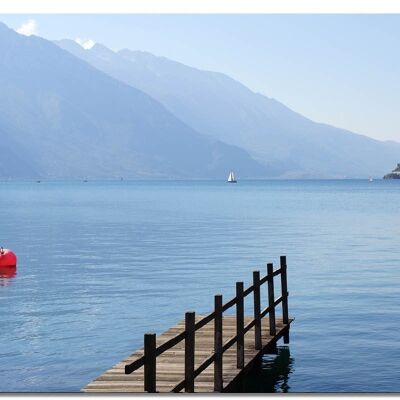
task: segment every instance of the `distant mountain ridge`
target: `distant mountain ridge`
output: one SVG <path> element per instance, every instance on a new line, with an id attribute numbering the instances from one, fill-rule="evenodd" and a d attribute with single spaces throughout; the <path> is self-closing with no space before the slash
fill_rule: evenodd
<path id="1" fill-rule="evenodd" d="M 235 146 L 204 136 L 177 118 L 160 103 L 142 91 L 113 78 L 49 41 L 35 36 L 21 36 L 0 22 L 0 138 L 2 146 L 2 155 L 0 159 L 0 178 L 38 177 L 65 178 L 89 177 L 96 178 L 196 178 L 225 178 L 231 168 L 238 167 L 243 177 L 264 177 L 270 173 L 267 168 L 251 158 L 247 152 Z"/>
<path id="2" fill-rule="evenodd" d="M 141 90 L 160 102 L 177 117 L 198 131 L 213 138 L 242 148 L 249 152 L 251 156 L 267 167 L 273 175 L 290 178 L 332 178 L 382 176 L 393 163 L 397 163 L 400 158 L 400 144 L 396 142 L 384 142 L 324 124 L 316 123 L 291 110 L 277 101 L 253 92 L 240 83 L 223 74 L 196 69 L 163 57 L 158 57 L 146 52 L 125 50 L 115 52 L 98 43 L 89 50 L 85 50 L 71 39 L 56 42 L 59 46 L 104 72 L 117 79 Z"/>

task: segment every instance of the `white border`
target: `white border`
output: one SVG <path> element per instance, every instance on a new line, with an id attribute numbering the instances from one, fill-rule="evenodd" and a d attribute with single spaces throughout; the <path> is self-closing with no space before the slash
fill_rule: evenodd
<path id="1" fill-rule="evenodd" d="M 19 13 L 39 14 L 54 13 L 94 13 L 98 14 L 109 13 L 226 13 L 234 14 L 241 13 L 400 13 L 400 1 L 396 0 L 33 0 L 0 1 L 0 13 L 14 14 Z"/>
<path id="2" fill-rule="evenodd" d="M 275 13 L 283 14 L 294 13 L 300 14 L 315 13 L 356 13 L 371 14 L 400 13 L 400 0 L 394 0 L 250 0 L 33 0 L 13 0 L 0 2 L 0 13 L 5 14 L 85 14 L 140 13 L 147 14 L 156 13 L 165 14 L 212 13 L 216 14 Z M 352 397 L 348 394 L 336 394 L 328 396 L 331 400 L 344 399 L 360 400 L 366 398 L 362 393 Z M 291 393 L 292 397 L 300 399 L 322 399 L 325 394 L 301 394 Z M 227 399 L 248 398 L 259 397 L 246 394 L 223 396 Z M 27 398 L 23 394 L 2 394 L 4 399 Z M 46 399 L 57 398 L 56 394 L 38 394 L 34 397 Z M 74 399 L 77 395 L 63 394 L 63 399 Z M 385 394 L 375 394 L 371 399 L 385 398 Z M 117 399 L 122 397 L 117 395 L 107 395 L 103 398 Z M 260 396 L 272 398 L 272 395 L 259 393 Z M 156 396 L 147 394 L 146 398 L 156 398 Z M 395 394 L 393 398 L 400 398 L 399 394 Z M 145 395 L 136 395 L 137 398 L 141 398 Z M 201 395 L 197 398 L 208 398 Z"/>

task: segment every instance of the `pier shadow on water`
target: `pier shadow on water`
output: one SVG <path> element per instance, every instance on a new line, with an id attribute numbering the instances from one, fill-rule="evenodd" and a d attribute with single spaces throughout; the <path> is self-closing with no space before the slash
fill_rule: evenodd
<path id="1" fill-rule="evenodd" d="M 237 392 L 246 393 L 286 393 L 290 391 L 289 381 L 289 377 L 293 369 L 294 360 L 290 355 L 290 350 L 288 346 L 278 346 L 268 354 L 264 354 L 260 363 L 254 367 L 252 371 L 242 378 L 240 382 L 237 385 Z"/>

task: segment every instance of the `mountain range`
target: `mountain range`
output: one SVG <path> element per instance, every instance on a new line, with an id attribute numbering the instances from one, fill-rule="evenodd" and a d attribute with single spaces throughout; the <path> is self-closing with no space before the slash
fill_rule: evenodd
<path id="1" fill-rule="evenodd" d="M 384 142 L 327 125 L 314 122 L 291 110 L 281 103 L 251 90 L 233 79 L 221 73 L 200 70 L 147 52 L 126 50 L 114 51 L 98 43 L 88 50 L 69 39 L 53 42 L 35 36 L 23 37 L 0 23 L 0 136 L 5 157 L 0 157 L 0 177 L 43 177 L 66 178 L 86 177 L 103 178 L 125 177 L 132 178 L 225 178 L 230 169 L 234 169 L 239 178 L 332 178 L 382 176 L 400 157 L 400 144 L 396 142 Z"/>
<path id="2" fill-rule="evenodd" d="M 5 158 L 1 157 L 0 174 L 3 178 L 26 177 L 65 178 L 85 177 L 104 178 L 213 178 L 227 175 L 226 171 L 234 165 L 240 165 L 245 176 L 262 176 L 267 172 L 265 167 L 253 159 L 242 149 L 202 135 L 176 117 L 161 104 L 145 93 L 113 78 L 100 71 L 49 41 L 35 36 L 22 36 L 9 29 L 4 25 L 0 25 L 0 138 Z"/>
<path id="3" fill-rule="evenodd" d="M 269 171 L 281 177 L 298 178 L 303 177 L 335 178 L 352 177 L 380 176 L 385 173 L 389 164 L 398 160 L 400 153 L 400 144 L 393 142 L 383 142 L 324 124 L 316 123 L 291 110 L 278 101 L 253 92 L 240 83 L 221 73 L 202 71 L 162 57 L 157 57 L 147 52 L 124 50 L 115 52 L 100 44 L 86 50 L 72 40 L 63 40 L 56 43 L 61 47 L 113 77 L 144 91 L 159 101 L 179 118 L 202 133 L 245 149 L 257 160 L 268 167 Z"/>

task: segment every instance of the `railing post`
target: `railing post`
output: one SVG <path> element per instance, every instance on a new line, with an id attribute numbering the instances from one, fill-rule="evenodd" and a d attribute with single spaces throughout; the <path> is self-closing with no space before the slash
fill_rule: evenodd
<path id="1" fill-rule="evenodd" d="M 280 257 L 281 277 L 281 281 L 282 303 L 283 323 L 285 324 L 289 324 L 288 305 L 288 301 L 287 280 L 287 271 L 286 256 L 282 256 Z"/>
<path id="2" fill-rule="evenodd" d="M 274 289 L 273 264 L 268 262 L 267 266 L 268 280 L 268 302 L 270 311 L 269 312 L 269 319 L 270 335 L 275 337 L 276 333 L 275 309 L 274 303 L 275 301 Z"/>
<path id="3" fill-rule="evenodd" d="M 223 354 L 222 350 L 223 346 L 223 324 L 222 301 L 222 295 L 216 295 L 214 305 L 215 303 L 214 311 L 215 315 L 214 322 L 214 352 L 215 356 L 214 363 L 214 392 L 222 392 L 223 386 Z"/>
<path id="4" fill-rule="evenodd" d="M 261 329 L 261 319 L 260 315 L 261 311 L 260 294 L 260 271 L 253 271 L 253 275 L 254 297 L 254 317 L 255 323 L 254 327 L 255 331 L 255 350 L 262 350 Z"/>
<path id="5" fill-rule="evenodd" d="M 244 298 L 243 294 L 244 290 L 244 286 L 243 282 L 236 282 L 236 300 L 237 298 L 236 307 L 236 319 L 237 341 L 237 369 L 244 369 Z"/>
<path id="6" fill-rule="evenodd" d="M 282 310 L 283 324 L 289 324 L 288 300 L 287 279 L 287 269 L 286 256 L 282 256 L 280 258 L 281 278 L 281 282 L 282 304 Z M 289 331 L 287 331 L 287 332 L 284 336 L 284 343 L 287 344 L 289 343 Z"/>
<path id="7" fill-rule="evenodd" d="M 152 333 L 146 333 L 144 336 L 144 391 L 151 393 L 156 393 L 156 334 Z"/>
<path id="8" fill-rule="evenodd" d="M 185 341 L 185 392 L 192 393 L 194 392 L 194 374 L 195 352 L 195 312 L 186 312 L 185 317 L 185 330 L 186 334 Z"/>

